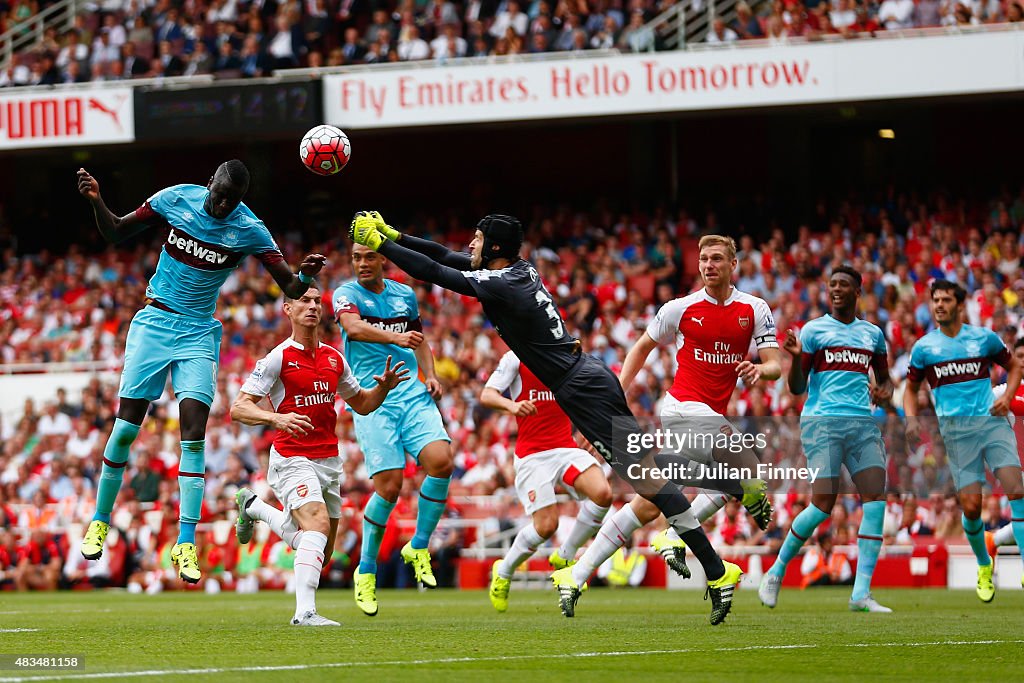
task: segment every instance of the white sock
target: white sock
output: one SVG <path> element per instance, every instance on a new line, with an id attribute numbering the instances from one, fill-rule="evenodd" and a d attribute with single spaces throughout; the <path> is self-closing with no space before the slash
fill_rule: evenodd
<path id="1" fill-rule="evenodd" d="M 310 610 L 315 611 L 315 593 L 318 587 L 324 560 L 324 553 L 328 538 L 322 533 L 314 531 L 306 531 L 302 536 L 300 544 L 296 550 L 294 566 L 296 592 L 296 618 L 300 617 Z"/>
<path id="2" fill-rule="evenodd" d="M 1015 545 L 1016 543 L 1013 532 L 1013 524 L 1007 524 L 994 532 L 994 541 L 996 546 Z"/>
<path id="3" fill-rule="evenodd" d="M 629 505 L 625 505 L 613 515 L 606 517 L 594 540 L 578 561 L 572 568 L 573 577 L 577 584 L 582 585 L 600 565 L 622 547 L 634 532 L 643 526 Z"/>
<path id="4" fill-rule="evenodd" d="M 702 523 L 709 519 L 721 509 L 725 506 L 729 498 L 727 494 L 719 493 L 710 494 L 708 493 L 699 493 L 692 502 L 691 506 L 698 521 Z"/>
<path id="5" fill-rule="evenodd" d="M 511 579 L 515 569 L 535 553 L 538 546 L 546 540 L 540 536 L 531 522 L 517 533 L 513 543 L 498 569 L 498 575 L 505 579 Z"/>
<path id="6" fill-rule="evenodd" d="M 291 528 L 286 528 L 290 521 L 290 516 L 282 510 L 268 504 L 257 497 L 249 505 L 246 510 L 247 514 L 252 517 L 268 524 L 274 532 L 294 549 L 298 550 L 303 534 L 302 530 Z"/>
<path id="7" fill-rule="evenodd" d="M 580 547 L 597 533 L 608 511 L 608 507 L 602 507 L 588 499 L 582 502 L 574 525 L 565 541 L 559 549 L 559 554 L 563 559 L 572 560 Z"/>

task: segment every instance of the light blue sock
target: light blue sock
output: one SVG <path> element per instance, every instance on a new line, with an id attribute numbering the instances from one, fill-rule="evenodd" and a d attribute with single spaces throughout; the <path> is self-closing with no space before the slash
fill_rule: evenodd
<path id="1" fill-rule="evenodd" d="M 376 574 L 378 554 L 388 519 L 395 504 L 374 493 L 364 508 L 363 531 L 360 559 L 358 570 L 360 574 Z"/>
<path id="2" fill-rule="evenodd" d="M 984 525 L 980 518 L 974 520 L 970 520 L 962 515 L 962 524 L 969 543 L 976 557 L 979 566 L 989 565 L 991 560 L 986 547 L 984 535 Z"/>
<path id="3" fill-rule="evenodd" d="M 104 450 L 102 468 L 98 484 L 96 510 L 93 519 L 109 524 L 111 520 L 111 512 L 121 486 L 126 463 L 129 459 L 130 447 L 136 438 L 141 427 L 116 417 L 112 431 Z"/>
<path id="4" fill-rule="evenodd" d="M 1019 548 L 1024 549 L 1024 498 L 1009 501 L 1011 512 L 1011 524 L 1014 537 Z M 1024 560 L 1024 551 L 1022 549 L 1022 560 Z"/>
<path id="5" fill-rule="evenodd" d="M 784 577 L 787 565 L 798 553 L 802 546 L 820 524 L 829 518 L 829 514 L 810 504 L 794 520 L 780 550 L 778 557 L 768 572 L 780 579 Z"/>
<path id="6" fill-rule="evenodd" d="M 885 501 L 872 501 L 863 504 L 862 519 L 858 534 L 858 557 L 857 570 L 851 600 L 857 601 L 866 598 L 870 591 L 872 578 L 883 541 L 883 529 L 885 510 Z"/>
<path id="7" fill-rule="evenodd" d="M 416 530 L 411 542 L 412 549 L 422 549 L 427 547 L 431 535 L 435 529 L 444 511 L 447 500 L 450 478 L 438 478 L 427 475 L 420 487 Z"/>
<path id="8" fill-rule="evenodd" d="M 200 519 L 205 488 L 205 440 L 181 442 L 181 455 L 178 478 L 180 499 L 178 544 L 185 543 L 195 543 L 195 528 Z"/>

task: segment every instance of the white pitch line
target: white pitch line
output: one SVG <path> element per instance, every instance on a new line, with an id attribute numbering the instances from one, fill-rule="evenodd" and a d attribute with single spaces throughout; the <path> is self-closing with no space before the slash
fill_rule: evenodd
<path id="1" fill-rule="evenodd" d="M 5 629 L 0 629 L 0 633 L 14 633 L 33 632 L 37 632 L 41 629 L 33 628 L 9 628 Z"/>
<path id="2" fill-rule="evenodd" d="M 204 675 L 251 672 L 269 672 L 389 666 L 416 666 L 440 664 L 494 662 L 596 657 L 620 657 L 681 654 L 714 651 L 726 652 L 764 650 L 813 649 L 826 646 L 817 644 L 781 644 L 777 645 L 755 645 L 739 647 L 722 647 L 710 649 L 689 648 L 639 651 L 584 652 L 574 653 L 514 655 L 487 657 L 455 657 L 428 659 L 342 662 L 307 664 L 154 670 L 11 677 L 0 677 L 0 683 L 19 683 L 25 681 L 48 681 L 110 679 L 180 675 Z M 883 647 L 966 646 L 971 645 L 1022 644 L 1024 640 L 998 640 L 954 641 L 953 640 L 909 643 L 863 643 L 827 644 L 827 647 L 856 647 L 860 648 Z"/>

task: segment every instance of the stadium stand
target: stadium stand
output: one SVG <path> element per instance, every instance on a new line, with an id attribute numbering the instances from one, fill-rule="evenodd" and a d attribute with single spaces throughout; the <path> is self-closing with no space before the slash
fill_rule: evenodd
<path id="1" fill-rule="evenodd" d="M 0 87 L 213 74 L 217 78 L 259 77 L 280 69 L 508 55 L 612 49 L 633 52 L 674 48 L 677 44 L 665 38 L 666 26 L 680 11 L 709 24 L 699 37 L 709 45 L 725 45 L 744 40 L 767 40 L 772 44 L 874 36 L 877 32 L 1020 22 L 1024 16 L 1022 4 L 1014 1 L 890 0 L 883 2 L 774 0 L 754 4 L 725 2 L 717 9 L 702 0 L 678 3 L 673 0 L 535 0 L 531 2 L 481 0 L 380 3 L 362 3 L 355 0 L 316 0 L 252 3 L 227 0 L 176 2 L 161 0 L 154 3 L 122 2 L 86 2 L 72 29 L 60 32 L 52 24 L 42 31 L 42 39 L 16 53 L 0 77 Z M 35 31 L 38 14 L 54 3 L 20 0 L 0 8 L 0 34 Z"/>

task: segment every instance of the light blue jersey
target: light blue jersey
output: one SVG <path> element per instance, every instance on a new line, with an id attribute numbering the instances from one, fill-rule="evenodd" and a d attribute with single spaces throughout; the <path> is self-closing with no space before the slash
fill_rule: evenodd
<path id="1" fill-rule="evenodd" d="M 870 367 L 885 368 L 886 349 L 884 335 L 877 326 L 864 320 L 856 319 L 850 324 L 843 323 L 829 315 L 809 321 L 801 330 L 800 337 L 803 350 L 803 364 L 805 372 L 809 372 L 808 397 L 802 416 L 871 416 L 868 372 Z M 883 382 L 888 378 L 876 376 L 876 381 Z"/>
<path id="2" fill-rule="evenodd" d="M 971 485 L 985 483 L 985 464 L 993 472 L 1005 467 L 1021 467 L 1014 435 L 1007 418 L 990 416 L 993 400 L 990 372 L 993 362 L 1006 366 L 1010 361 L 1009 353 L 998 336 L 989 329 L 964 324 L 956 337 L 950 338 L 937 328 L 920 339 L 913 346 L 907 378 L 917 382 L 927 379 L 932 393 L 940 431 L 947 455 L 947 461 L 958 491 Z"/>
<path id="3" fill-rule="evenodd" d="M 994 362 L 1005 366 L 1009 361 L 1009 353 L 1000 338 L 987 328 L 964 324 L 956 337 L 948 337 L 938 328 L 919 339 L 911 350 L 908 378 L 916 382 L 927 380 L 933 395 L 936 413 L 939 417 L 956 416 L 988 416 L 993 400 L 990 372 Z"/>
<path id="4" fill-rule="evenodd" d="M 342 327 L 344 343 L 344 354 L 361 385 L 373 386 L 373 376 L 382 374 L 388 356 L 392 356 L 392 365 L 404 360 L 412 378 L 392 390 L 379 408 L 367 415 L 353 414 L 356 438 L 364 454 L 367 471 L 372 478 L 378 472 L 405 468 L 407 453 L 417 460 L 424 447 L 436 441 L 450 441 L 437 406 L 418 375 L 418 364 L 414 350 L 392 344 L 352 341 Z M 415 293 L 410 287 L 384 278 L 384 290 L 378 295 L 353 280 L 343 283 L 334 291 L 333 304 L 335 314 L 354 313 L 374 327 L 398 333 L 422 330 Z"/>
<path id="5" fill-rule="evenodd" d="M 150 211 L 165 221 L 169 230 L 160 255 L 156 270 L 147 287 L 146 296 L 160 302 L 181 314 L 193 317 L 209 317 L 214 313 L 220 288 L 231 273 L 247 255 L 257 255 L 266 264 L 284 260 L 267 227 L 241 202 L 225 219 L 217 219 L 209 215 L 203 207 L 210 192 L 203 186 L 183 184 L 166 188 L 153 195 L 139 211 L 142 218 L 148 218 L 145 212 Z"/>
<path id="6" fill-rule="evenodd" d="M 383 330 L 399 333 L 422 330 L 415 292 L 409 286 L 384 278 L 384 290 L 379 294 L 366 289 L 355 280 L 346 281 L 336 289 L 333 296 L 333 308 L 336 316 L 343 313 L 356 313 L 368 324 Z M 392 366 L 403 360 L 412 380 L 399 384 L 385 399 L 386 404 L 398 404 L 422 393 L 427 393 L 426 387 L 418 378 L 418 364 L 414 350 L 396 345 L 352 341 L 342 328 L 344 353 L 361 385 L 373 386 L 373 376 L 382 374 L 388 356 L 392 356 Z"/>

